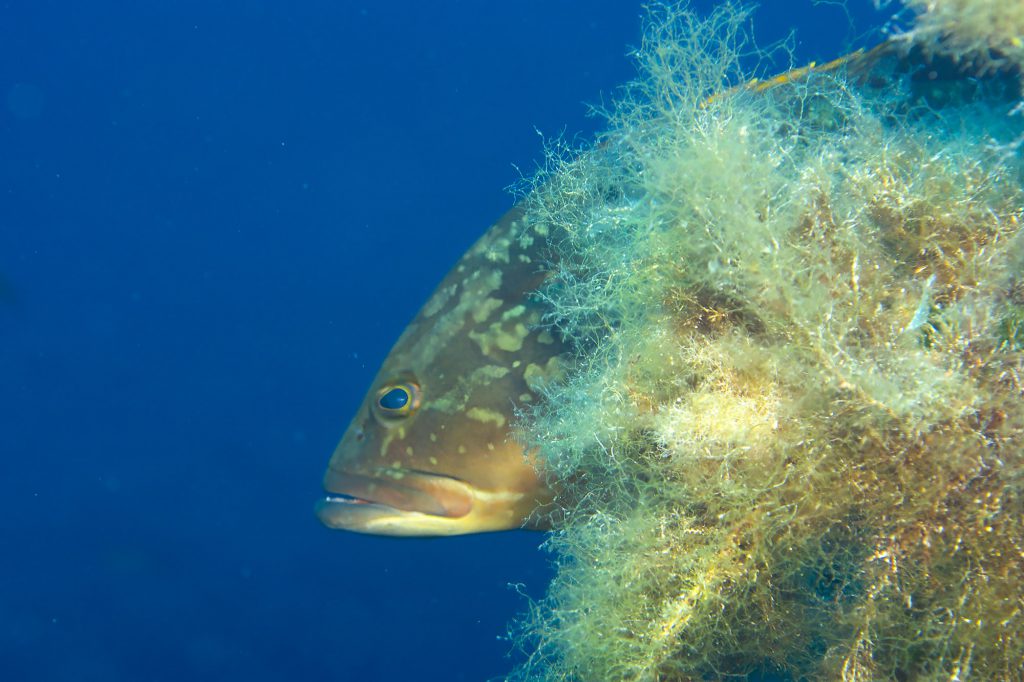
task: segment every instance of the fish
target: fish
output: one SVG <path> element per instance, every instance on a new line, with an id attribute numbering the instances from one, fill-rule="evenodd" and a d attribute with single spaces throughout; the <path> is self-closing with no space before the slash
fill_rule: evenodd
<path id="1" fill-rule="evenodd" d="M 555 494 L 531 451 L 513 437 L 515 414 L 537 402 L 544 384 L 561 376 L 567 345 L 542 324 L 543 306 L 533 293 L 547 277 L 541 264 L 548 233 L 546 225 L 526 225 L 521 207 L 514 207 L 487 231 L 456 263 L 393 346 L 331 457 L 323 479 L 324 495 L 315 506 L 318 518 L 328 528 L 391 536 L 445 536 L 523 528 L 548 528 Z"/>

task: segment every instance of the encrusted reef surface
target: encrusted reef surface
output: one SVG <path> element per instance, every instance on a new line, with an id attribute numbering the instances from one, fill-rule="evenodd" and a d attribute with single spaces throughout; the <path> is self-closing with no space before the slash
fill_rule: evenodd
<path id="1" fill-rule="evenodd" d="M 547 387 L 544 401 L 521 419 L 522 435 L 561 487 L 565 519 L 547 542 L 559 566 L 549 592 L 514 626 L 513 637 L 530 655 L 512 679 L 579 680 L 836 679 L 853 680 L 1022 679 L 1024 675 L 1024 193 L 1022 91 L 1024 2 L 907 2 L 920 15 L 915 30 L 841 65 L 794 74 L 767 87 L 746 86 L 744 13 L 730 6 L 702 19 L 675 4 L 652 7 L 637 59 L 640 75 L 607 114 L 608 130 L 591 148 L 554 158 L 525 201 L 527 222 L 551 228 L 551 274 L 539 294 L 551 307 L 546 323 L 575 345 L 566 380 Z M 988 11 L 998 22 L 961 21 Z"/>

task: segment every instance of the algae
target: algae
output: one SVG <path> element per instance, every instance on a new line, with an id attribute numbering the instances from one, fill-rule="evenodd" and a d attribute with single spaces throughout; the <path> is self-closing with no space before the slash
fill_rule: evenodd
<path id="1" fill-rule="evenodd" d="M 910 38 L 829 69 L 804 71 L 769 88 L 748 87 L 746 12 L 727 4 L 703 19 L 677 3 L 652 6 L 636 56 L 640 74 L 608 112 L 608 130 L 588 150 L 554 154 L 524 201 L 527 222 L 551 234 L 546 325 L 574 343 L 575 357 L 562 382 L 544 387 L 544 399 L 520 419 L 520 434 L 561 489 L 562 523 L 546 542 L 559 570 L 548 591 L 513 628 L 512 637 L 528 656 L 512 680 L 702 680 L 735 676 L 780 679 L 1018 679 L 1024 676 L 1024 331 L 1024 199 L 1019 64 L 1000 33 L 981 33 L 969 22 L 960 36 L 941 14 L 967 3 L 911 2 L 921 18 Z"/>
<path id="2" fill-rule="evenodd" d="M 977 70 L 987 70 L 1007 65 L 1024 66 L 1024 3 L 1013 0 L 904 0 L 904 4 L 918 15 L 910 36 L 915 43 L 925 46 L 931 53 L 947 55 L 959 61 L 965 61 Z"/>

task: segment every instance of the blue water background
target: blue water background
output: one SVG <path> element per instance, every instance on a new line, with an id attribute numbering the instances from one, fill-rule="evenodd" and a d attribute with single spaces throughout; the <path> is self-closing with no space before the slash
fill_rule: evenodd
<path id="1" fill-rule="evenodd" d="M 442 540 L 397 540 L 326 531 L 311 515 L 326 460 L 395 338 L 458 256 L 512 201 L 505 189 L 541 159 L 541 133 L 591 136 L 601 121 L 586 117 L 585 102 L 600 102 L 634 74 L 626 49 L 638 43 L 641 7 L 637 2 L 383 2 L 223 0 L 140 2 L 0 2 L 0 680 L 478 680 L 500 675 L 518 659 L 502 636 L 508 621 L 526 605 L 510 582 L 539 597 L 552 573 L 538 533 L 516 532 Z M 754 18 L 758 37 L 769 42 L 795 28 L 800 61 L 836 57 L 855 36 L 841 7 L 807 1 L 769 0 Z M 849 0 L 861 29 L 880 21 L 868 0 Z"/>

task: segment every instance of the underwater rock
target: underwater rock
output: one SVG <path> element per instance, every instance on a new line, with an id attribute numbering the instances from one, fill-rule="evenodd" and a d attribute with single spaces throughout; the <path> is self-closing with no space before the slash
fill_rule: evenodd
<path id="1" fill-rule="evenodd" d="M 744 14 L 728 6 L 703 20 L 675 5 L 653 7 L 637 57 L 641 74 L 608 114 L 608 129 L 591 149 L 555 159 L 524 200 L 524 222 L 553 230 L 551 272 L 540 292 L 550 329 L 572 343 L 576 355 L 563 383 L 548 386 L 520 424 L 521 435 L 557 485 L 566 519 L 546 543 L 559 564 L 548 594 L 516 625 L 515 639 L 530 655 L 512 679 L 591 680 L 694 680 L 751 675 L 774 679 L 1020 679 L 1024 673 L 1024 269 L 1021 66 L 1012 37 L 1024 34 L 1024 9 L 989 39 L 957 33 L 941 14 L 967 2 L 907 3 L 922 8 L 919 30 L 844 62 L 753 85 L 742 65 Z"/>

